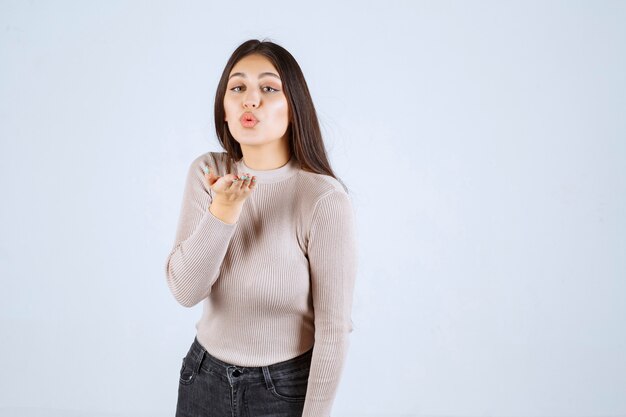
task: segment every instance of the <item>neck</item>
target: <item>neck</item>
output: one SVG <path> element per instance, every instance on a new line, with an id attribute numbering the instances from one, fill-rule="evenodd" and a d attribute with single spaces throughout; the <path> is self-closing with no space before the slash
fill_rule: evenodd
<path id="1" fill-rule="evenodd" d="M 249 163 L 254 166 L 248 165 L 248 160 L 245 156 L 237 162 L 237 170 L 238 174 L 248 173 L 256 178 L 258 184 L 262 184 L 277 183 L 292 177 L 300 168 L 299 163 L 295 160 L 293 155 L 280 158 L 272 154 L 272 158 L 260 160 L 256 165 L 252 162 Z"/>
<path id="2" fill-rule="evenodd" d="M 290 160 L 291 156 L 289 149 L 285 146 L 275 147 L 260 147 L 246 146 L 242 145 L 243 161 L 247 167 L 257 171 L 270 170 L 276 169 L 282 167 Z"/>

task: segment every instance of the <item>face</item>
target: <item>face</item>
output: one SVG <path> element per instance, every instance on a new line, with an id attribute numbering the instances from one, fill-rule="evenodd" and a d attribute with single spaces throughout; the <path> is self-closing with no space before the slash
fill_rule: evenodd
<path id="1" fill-rule="evenodd" d="M 275 141 L 287 140 L 287 131 L 289 124 L 289 113 L 288 104 L 278 72 L 269 59 L 261 55 L 253 54 L 240 59 L 231 70 L 224 99 L 225 120 L 232 136 L 242 145 L 260 145 Z M 251 114 L 255 117 L 256 123 L 245 120 L 242 123 L 242 117 Z"/>

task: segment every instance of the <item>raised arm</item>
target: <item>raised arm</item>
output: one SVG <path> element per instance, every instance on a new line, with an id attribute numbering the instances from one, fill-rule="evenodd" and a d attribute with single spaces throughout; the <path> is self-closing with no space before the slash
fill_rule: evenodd
<path id="1" fill-rule="evenodd" d="M 237 226 L 236 222 L 231 224 L 219 219 L 209 210 L 212 200 L 208 185 L 202 168 L 204 163 L 201 155 L 191 163 L 188 170 L 179 219 L 173 248 L 167 258 L 165 268 L 168 287 L 178 302 L 185 307 L 192 307 L 208 296 L 214 283 L 217 279 L 223 261 L 229 245 Z"/>
<path id="2" fill-rule="evenodd" d="M 353 209 L 347 193 L 335 190 L 320 199 L 314 208 L 307 250 L 310 268 L 315 328 L 315 339 L 311 365 L 303 413 L 303 417 L 328 417 L 339 385 L 349 345 L 349 334 L 352 330 L 351 316 L 353 293 L 357 268 L 357 250 Z"/>

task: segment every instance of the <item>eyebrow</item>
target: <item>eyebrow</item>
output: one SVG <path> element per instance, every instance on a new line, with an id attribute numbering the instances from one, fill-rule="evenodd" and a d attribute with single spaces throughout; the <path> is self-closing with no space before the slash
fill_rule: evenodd
<path id="1" fill-rule="evenodd" d="M 258 79 L 259 79 L 265 76 L 271 76 L 276 78 L 280 80 L 280 77 L 274 73 L 270 72 L 264 72 L 259 74 Z M 247 78 L 247 75 L 244 73 L 240 72 L 236 72 L 229 76 L 229 81 L 232 77 L 239 76 L 240 76 L 244 78 Z"/>

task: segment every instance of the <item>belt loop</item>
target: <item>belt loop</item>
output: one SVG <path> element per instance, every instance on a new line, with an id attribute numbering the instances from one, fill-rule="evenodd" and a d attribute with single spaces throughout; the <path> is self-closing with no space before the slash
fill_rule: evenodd
<path id="1" fill-rule="evenodd" d="M 268 366 L 263 366 L 262 369 L 264 376 L 265 381 L 268 389 L 272 390 L 274 387 L 273 383 Z"/>
<path id="2" fill-rule="evenodd" d="M 202 362 L 205 357 L 206 351 L 202 346 L 198 352 L 196 359 L 196 367 L 195 371 L 197 375 L 200 371 L 200 367 L 201 369 Z"/>

